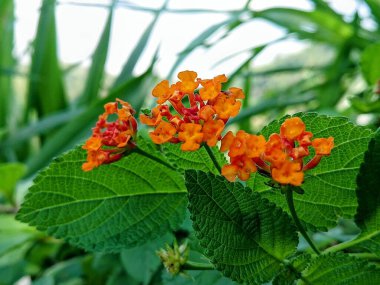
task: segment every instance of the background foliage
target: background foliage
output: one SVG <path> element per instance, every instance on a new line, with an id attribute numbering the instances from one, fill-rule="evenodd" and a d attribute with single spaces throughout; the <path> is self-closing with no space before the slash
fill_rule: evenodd
<path id="1" fill-rule="evenodd" d="M 201 259 L 204 252 L 198 244 L 207 241 L 206 237 L 196 239 L 189 218 L 181 225 L 167 225 L 167 234 L 157 239 L 147 233 L 143 233 L 136 229 L 129 237 L 116 232 L 115 244 L 119 244 L 121 237 L 135 239 L 140 246 L 115 253 L 90 253 L 18 222 L 14 218 L 32 178 L 58 155 L 80 143 L 86 138 L 105 102 L 120 98 L 133 104 L 137 111 L 151 104 L 149 94 L 153 84 L 159 80 L 153 71 L 159 59 L 159 52 L 154 56 L 151 63 L 144 72 L 138 75 L 134 72 L 160 15 L 169 10 L 165 5 L 159 9 L 150 9 L 153 19 L 138 41 L 133 43 L 134 49 L 119 75 L 106 85 L 105 67 L 115 7 L 123 6 L 127 9 L 144 9 L 139 6 L 131 6 L 116 0 L 107 8 L 108 17 L 91 60 L 91 65 L 83 76 L 84 88 L 72 91 L 67 81 L 76 67 L 65 67 L 57 55 L 56 0 L 43 0 L 37 30 L 30 52 L 31 64 L 25 68 L 12 53 L 15 35 L 15 13 L 14 0 L 1 0 L 0 5 L 0 247 L 0 284 L 12 284 L 23 277 L 38 284 L 233 284 L 217 271 L 190 272 L 186 278 L 168 276 L 153 251 L 174 240 L 189 237 L 192 259 Z M 359 13 L 350 18 L 337 13 L 326 1 L 310 0 L 314 8 L 310 11 L 278 7 L 259 11 L 252 10 L 249 1 L 244 9 L 237 11 L 221 11 L 228 18 L 208 28 L 194 38 L 177 57 L 167 77 L 173 77 L 178 70 L 187 69 L 183 63 L 190 54 L 201 48 L 209 49 L 218 44 L 218 39 L 210 43 L 209 38 L 221 39 L 234 36 L 244 24 L 260 19 L 273 23 L 286 31 L 286 38 L 296 38 L 308 43 L 310 47 L 305 52 L 280 59 L 266 67 L 254 68 L 255 57 L 275 43 L 269 43 L 242 51 L 238 47 L 225 57 L 225 61 L 243 53 L 248 55 L 229 76 L 231 85 L 243 87 L 247 95 L 241 113 L 229 123 L 232 128 L 237 127 L 253 132 L 259 131 L 261 127 L 287 113 L 306 111 L 346 116 L 353 122 L 363 124 L 374 130 L 379 126 L 380 102 L 376 84 L 380 76 L 380 2 L 375 0 L 359 1 L 371 12 L 364 20 Z M 378 254 L 378 223 L 378 198 L 367 201 L 359 195 L 364 189 L 358 189 L 359 207 L 367 209 L 355 218 L 362 232 L 356 244 Z M 338 220 L 338 226 L 325 233 L 314 236 L 321 248 L 355 237 L 360 232 L 351 220 Z M 176 149 L 168 145 L 168 156 L 161 159 L 184 170 L 194 167 L 202 171 L 216 171 L 211 164 L 196 155 L 185 160 L 180 158 Z M 305 272 L 305 276 L 316 285 L 329 279 L 328 272 L 317 282 L 315 270 L 327 264 L 332 268 L 339 259 L 347 270 L 353 270 L 352 258 L 336 256 L 332 253 L 316 261 Z M 372 143 L 359 179 L 375 181 L 365 169 L 376 169 L 376 163 L 370 156 L 378 156 L 378 134 Z M 183 185 L 176 189 L 174 181 L 179 181 L 173 170 L 171 174 L 174 187 L 159 187 L 161 191 L 174 191 L 179 197 L 186 191 Z M 54 228 L 54 220 L 45 219 L 53 212 L 37 213 L 46 222 L 45 229 L 59 237 Z M 93 195 L 102 198 L 114 195 L 102 188 L 100 180 Z M 121 186 L 118 198 L 110 201 L 114 205 L 128 199 Z M 79 158 L 68 154 L 62 160 L 80 165 Z M 166 214 L 187 215 L 184 201 L 182 210 L 173 209 Z M 123 160 L 113 167 L 123 172 L 129 161 Z M 171 13 L 213 13 L 209 11 L 175 11 Z M 371 273 L 372 267 L 365 267 L 363 281 Z M 78 212 L 59 218 L 75 220 Z M 99 236 L 99 240 L 90 242 L 101 247 L 100 241 L 110 237 Z M 130 157 L 137 166 L 145 158 Z M 165 197 L 140 197 L 152 202 Z M 109 205 L 95 209 L 105 215 Z M 347 187 L 354 191 L 353 181 L 345 181 Z M 355 212 L 351 208 L 344 216 L 352 218 Z M 83 245 L 82 239 L 73 237 L 74 244 Z M 196 219 L 196 227 L 210 221 Z M 295 249 L 291 240 L 287 249 L 287 254 Z M 336 223 L 331 221 L 316 226 L 325 227 Z M 70 184 L 62 176 L 62 184 L 69 188 Z M 238 204 L 241 197 L 228 197 Z M 196 199 L 197 190 L 190 194 L 190 199 Z M 275 201 L 275 195 L 268 193 L 268 198 Z M 143 244 L 142 235 L 151 241 Z M 150 162 L 155 171 L 161 167 Z M 233 274 L 226 265 L 222 270 Z M 363 130 L 358 136 L 368 138 Z M 81 204 L 78 210 L 89 210 Z M 136 266 L 137 259 L 145 266 Z M 273 282 L 282 282 L 279 275 Z M 206 175 L 200 172 L 186 175 Z M 302 239 L 297 250 L 302 250 Z M 368 140 L 360 145 L 364 149 Z M 251 200 L 259 199 L 252 194 Z M 343 153 L 351 154 L 348 148 Z M 305 222 L 314 222 L 305 217 Z M 75 173 L 79 177 L 85 174 Z M 149 184 L 145 191 L 149 193 Z M 215 191 L 222 190 L 215 186 Z"/>

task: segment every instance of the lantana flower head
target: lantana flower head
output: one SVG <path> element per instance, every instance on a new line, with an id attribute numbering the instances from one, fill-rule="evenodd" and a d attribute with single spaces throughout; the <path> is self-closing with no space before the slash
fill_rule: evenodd
<path id="1" fill-rule="evenodd" d="M 170 85 L 168 80 L 164 80 L 157 84 L 152 91 L 152 95 L 157 98 L 158 105 L 151 110 L 150 114 L 140 114 L 140 121 L 144 124 L 155 127 L 154 131 L 150 132 L 150 137 L 154 143 L 159 144 L 168 142 L 175 143 L 182 143 L 180 148 L 184 151 L 193 151 L 199 149 L 203 142 L 210 146 L 215 146 L 220 139 L 226 123 L 232 117 L 237 115 L 241 107 L 241 103 L 238 99 L 243 99 L 245 96 L 242 90 L 236 87 L 232 87 L 227 91 L 222 91 L 222 84 L 228 80 L 225 75 L 219 75 L 211 79 L 202 79 L 197 77 L 197 73 L 193 71 L 183 71 L 178 73 L 178 77 L 179 81 Z"/>
<path id="2" fill-rule="evenodd" d="M 116 98 L 116 102 L 108 103 L 104 105 L 105 112 L 101 115 L 100 115 L 95 127 L 92 130 L 92 135 L 85 143 L 82 148 L 87 151 L 87 161 L 82 166 L 83 171 L 89 171 L 98 166 L 116 161 L 120 159 L 126 151 L 135 147 L 135 138 L 137 130 L 137 123 L 134 117 L 135 111 L 129 103 Z M 110 115 L 118 117 L 114 122 L 108 122 L 108 118 Z"/>
<path id="3" fill-rule="evenodd" d="M 248 134 L 241 130 L 237 132 L 236 137 L 230 131 L 222 138 L 221 151 L 227 151 L 230 158 L 230 164 L 226 165 L 222 168 L 222 174 L 230 181 L 235 181 L 237 177 L 242 180 L 247 180 L 252 172 L 254 172 L 258 169 L 271 175 L 273 180 L 282 185 L 289 185 L 299 186 L 303 183 L 304 177 L 304 171 L 312 169 L 318 165 L 322 157 L 330 155 L 331 151 L 334 146 L 334 140 L 332 137 L 326 138 L 316 138 L 312 140 L 313 134 L 307 131 L 304 123 L 300 117 L 295 117 L 284 120 L 280 128 L 280 133 L 272 133 L 267 142 L 262 135 L 258 136 Z M 304 164 L 304 159 L 310 154 L 310 147 L 314 148 L 314 157 Z M 256 165 L 253 168 L 252 164 Z"/>

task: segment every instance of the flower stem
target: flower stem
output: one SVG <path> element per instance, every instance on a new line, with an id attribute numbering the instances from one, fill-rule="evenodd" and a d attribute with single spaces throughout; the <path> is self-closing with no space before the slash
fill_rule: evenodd
<path id="1" fill-rule="evenodd" d="M 167 162 L 155 156 L 154 156 L 147 152 L 141 149 L 142 148 L 135 147 L 133 150 L 133 152 L 140 154 L 154 161 L 158 162 L 158 163 L 163 165 L 173 170 L 177 170 L 174 167 Z"/>
<path id="2" fill-rule="evenodd" d="M 209 263 L 201 263 L 189 261 L 185 261 L 187 262 L 185 264 L 181 266 L 181 269 L 188 270 L 213 270 L 215 269 L 213 265 Z"/>
<path id="3" fill-rule="evenodd" d="M 298 217 L 294 206 L 293 195 L 293 190 L 291 186 L 287 186 L 285 193 L 286 193 L 286 200 L 292 217 L 298 229 L 301 234 L 305 239 L 316 254 L 320 255 L 320 252 L 306 232 L 301 223 Z"/>
<path id="4" fill-rule="evenodd" d="M 219 172 L 220 174 L 221 172 L 221 168 L 211 148 L 206 144 L 204 144 L 204 148 L 205 148 L 209 156 L 213 162 L 214 165 Z"/>

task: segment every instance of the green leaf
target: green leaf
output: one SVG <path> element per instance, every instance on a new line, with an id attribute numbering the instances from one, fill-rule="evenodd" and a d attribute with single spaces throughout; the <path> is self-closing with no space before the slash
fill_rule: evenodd
<path id="1" fill-rule="evenodd" d="M 380 270 L 373 265 L 369 265 L 366 261 L 341 253 L 337 253 L 335 254 L 328 254 L 319 256 L 313 259 L 310 266 L 303 272 L 301 280 L 299 284 L 303 284 L 324 285 L 328 284 L 341 285 L 357 285 L 380 284 Z"/>
<path id="2" fill-rule="evenodd" d="M 380 80 L 380 43 L 379 43 L 368 46 L 364 51 L 363 51 L 361 59 L 361 64 L 363 75 L 369 84 L 374 84 L 378 81 Z"/>
<path id="3" fill-rule="evenodd" d="M 339 45 L 352 36 L 354 32 L 353 27 L 345 22 L 341 17 L 338 17 L 325 10 L 319 9 L 312 11 L 305 11 L 288 8 L 272 8 L 255 12 L 252 14 L 255 18 L 259 17 L 270 21 L 286 29 L 290 32 L 295 33 L 298 37 L 322 42 L 333 45 Z"/>
<path id="4" fill-rule="evenodd" d="M 279 273 L 272 281 L 273 285 L 294 285 L 294 281 L 298 279 L 300 275 L 299 271 L 300 272 L 303 271 L 308 265 L 311 259 L 311 255 L 307 254 L 302 254 L 290 259 L 288 264 L 286 264 L 283 270 L 279 272 Z"/>
<path id="5" fill-rule="evenodd" d="M 205 147 L 202 147 L 196 151 L 182 151 L 180 148 L 180 144 L 171 144 L 167 143 L 162 145 L 163 152 L 170 162 L 177 167 L 182 170 L 186 170 L 190 169 L 199 170 L 206 172 L 211 172 L 215 174 L 219 174 L 218 170 L 213 163 L 213 162 L 206 150 Z M 223 154 L 219 151 L 217 147 L 210 148 L 211 149 L 218 162 L 220 166 L 224 165 L 226 162 Z"/>
<path id="6" fill-rule="evenodd" d="M 34 41 L 31 68 L 31 79 L 29 83 L 28 98 L 29 101 L 27 105 L 36 108 L 39 115 L 41 117 L 49 113 L 63 109 L 66 105 L 66 100 L 62 77 L 62 73 L 60 69 L 57 54 L 57 47 L 55 15 L 55 0 L 44 0 L 42 5 L 41 10 L 36 37 Z"/>
<path id="7" fill-rule="evenodd" d="M 364 247 L 380 256 L 380 193 L 379 189 L 380 181 L 380 128 L 376 133 L 374 138 L 370 142 L 368 151 L 366 152 L 364 162 L 361 166 L 359 174 L 357 178 L 357 185 L 358 207 L 357 214 L 355 218 L 356 224 L 360 227 L 362 231 L 356 240 L 360 246 Z"/>
<path id="8" fill-rule="evenodd" d="M 0 32 L 1 36 L 0 43 L 0 69 L 8 69 L 12 70 L 15 64 L 15 62 L 12 53 L 14 42 L 14 7 L 13 0 L 5 0 L 0 2 Z M 8 74 L 1 72 L 0 75 L 0 129 L 6 127 L 9 122 L 9 116 L 11 115 L 12 93 L 12 88 L 11 83 L 12 77 Z"/>
<path id="9" fill-rule="evenodd" d="M 109 14 L 104 29 L 94 53 L 92 56 L 92 64 L 89 70 L 84 90 L 79 99 L 81 104 L 85 105 L 95 101 L 99 94 L 102 85 L 104 74 L 105 65 L 107 57 L 110 39 L 113 15 L 113 11 L 115 2 L 114 0 L 109 9 Z"/>
<path id="10" fill-rule="evenodd" d="M 135 152 L 129 154 L 117 162 L 99 167 L 89 172 L 82 171 L 81 166 L 87 157 L 84 150 L 77 148 L 58 158 L 45 170 L 38 175 L 29 191 L 17 216 L 18 219 L 59 238 L 63 238 L 73 244 L 92 251 L 114 252 L 124 248 L 140 245 L 163 234 L 169 230 L 173 230 L 180 225 L 184 217 L 187 202 L 186 193 L 182 175 L 164 165 L 159 161 Z"/>
<path id="11" fill-rule="evenodd" d="M 335 146 L 330 156 L 322 158 L 320 164 L 315 168 L 305 173 L 305 181 L 302 187 L 306 193 L 302 195 L 294 195 L 295 205 L 296 210 L 300 219 L 309 224 L 322 229 L 335 227 L 338 217 L 352 218 L 356 212 L 357 203 L 355 191 L 356 187 L 356 177 L 369 141 L 373 134 L 371 130 L 352 124 L 346 118 L 340 117 L 331 117 L 323 115 L 318 115 L 314 113 L 298 113 L 293 115 L 301 118 L 306 125 L 306 130 L 310 131 L 314 134 L 313 138 L 321 138 L 334 137 L 334 142 Z M 286 211 L 289 211 L 284 198 L 280 191 L 271 189 L 264 183 L 269 180 L 256 173 L 252 177 L 247 184 L 255 191 L 259 191 L 265 197 Z M 260 132 L 267 138 L 273 133 L 279 133 L 280 126 L 285 119 L 290 117 L 286 116 L 278 121 L 274 121 Z"/>
<path id="12" fill-rule="evenodd" d="M 376 20 L 379 25 L 380 21 L 380 1 L 378 0 L 365 0 L 366 3 L 370 9 L 371 12 L 373 16 Z"/>
<path id="13" fill-rule="evenodd" d="M 153 274 L 157 271 L 161 262 L 156 252 L 161 248 L 165 248 L 165 244 L 171 244 L 174 237 L 168 234 L 158 239 L 150 242 L 149 242 L 141 246 L 130 249 L 126 249 L 121 252 L 121 260 L 124 267 L 127 273 L 133 278 L 140 283 L 145 285 L 149 284 Z"/>
<path id="14" fill-rule="evenodd" d="M 262 283 L 271 280 L 283 265 L 283 260 L 294 252 L 298 242 L 296 230 L 287 214 L 265 199 L 261 198 L 259 194 L 254 192 L 238 183 L 229 183 L 225 178 L 208 173 L 188 170 L 186 174 L 186 185 L 189 192 L 190 210 L 193 222 L 193 226 L 202 246 L 206 249 L 205 254 L 215 266 L 219 270 L 226 276 L 239 282 L 246 282 L 250 284 Z"/>
<path id="15" fill-rule="evenodd" d="M 25 165 L 20 163 L 2 163 L 4 164 L 0 164 L 0 193 L 2 192 L 10 201 L 12 200 L 13 192 L 15 188 L 16 184 L 21 177 L 25 174 L 26 170 Z"/>

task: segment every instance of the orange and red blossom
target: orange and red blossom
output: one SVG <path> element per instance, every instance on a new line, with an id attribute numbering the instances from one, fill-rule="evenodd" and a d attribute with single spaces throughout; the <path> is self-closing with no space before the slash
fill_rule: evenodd
<path id="1" fill-rule="evenodd" d="M 154 107 L 149 115 L 145 114 L 140 114 L 140 121 L 144 124 L 155 127 L 155 130 L 149 134 L 154 143 L 159 144 L 168 142 L 175 143 L 182 143 L 181 150 L 186 151 L 193 151 L 199 149 L 203 142 L 212 147 L 216 145 L 219 140 L 221 140 L 221 135 L 229 118 L 236 116 L 241 108 L 241 102 L 237 100 L 244 98 L 244 93 L 240 88 L 232 87 L 227 91 L 222 91 L 222 83 L 228 82 L 226 75 L 219 75 L 211 79 L 202 79 L 197 77 L 197 73 L 193 71 L 183 71 L 178 74 L 179 81 L 170 85 L 168 80 L 163 80 L 155 86 L 152 92 L 153 96 L 157 98 L 158 105 Z"/>
<path id="2" fill-rule="evenodd" d="M 92 135 L 85 143 L 82 148 L 87 151 L 87 161 L 82 166 L 83 171 L 89 171 L 98 166 L 119 160 L 127 150 L 136 146 L 134 140 L 137 129 L 137 123 L 134 117 L 135 111 L 129 103 L 116 98 L 116 102 L 111 102 L 104 105 L 105 112 L 101 115 L 100 115 L 95 127 L 92 130 Z M 108 116 L 114 114 L 118 117 L 114 122 L 107 122 Z"/>
<path id="3" fill-rule="evenodd" d="M 272 133 L 267 141 L 262 135 L 251 135 L 241 130 L 237 132 L 236 137 L 230 131 L 223 137 L 220 150 L 224 152 L 227 151 L 230 158 L 230 165 L 225 165 L 222 169 L 222 174 L 228 181 L 235 181 L 237 177 L 242 180 L 247 180 L 252 172 L 254 172 L 258 169 L 271 175 L 272 179 L 282 185 L 290 184 L 295 186 L 299 186 L 303 183 L 304 177 L 304 171 L 311 169 L 317 166 L 323 156 L 330 155 L 331 151 L 334 146 L 334 140 L 332 137 L 326 138 L 317 138 L 312 140 L 313 134 L 307 131 L 304 123 L 300 117 L 295 117 L 284 120 L 280 128 L 280 133 Z M 304 160 L 309 156 L 310 152 L 309 147 L 314 148 L 314 157 L 304 164 Z"/>

